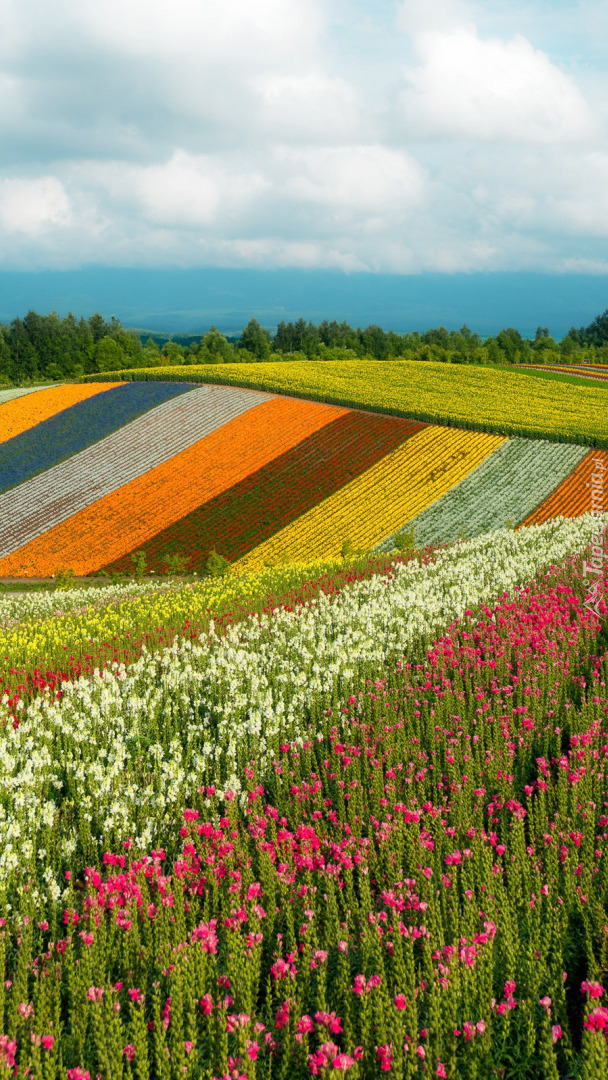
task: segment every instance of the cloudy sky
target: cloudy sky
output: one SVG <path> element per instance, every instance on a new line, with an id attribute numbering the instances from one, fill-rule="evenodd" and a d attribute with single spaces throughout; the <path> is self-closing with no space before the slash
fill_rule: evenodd
<path id="1" fill-rule="evenodd" d="M 397 273 L 516 270 L 608 273 L 608 4 L 601 0 L 52 0 L 0 0 L 3 48 L 0 60 L 0 268 L 10 271 L 88 266 L 316 268 Z"/>

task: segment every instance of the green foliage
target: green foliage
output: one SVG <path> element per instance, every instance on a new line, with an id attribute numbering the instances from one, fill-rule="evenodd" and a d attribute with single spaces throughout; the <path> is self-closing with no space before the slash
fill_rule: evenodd
<path id="1" fill-rule="evenodd" d="M 61 568 L 55 576 L 55 588 L 60 591 L 69 589 L 74 586 L 75 576 L 74 570 L 70 568 Z"/>
<path id="2" fill-rule="evenodd" d="M 168 576 L 179 575 L 184 574 L 189 560 L 187 555 L 181 551 L 169 552 L 163 564 L 166 568 Z"/>
<path id="3" fill-rule="evenodd" d="M 147 564 L 147 557 L 144 550 L 138 550 L 131 555 L 131 560 L 134 566 L 134 575 L 137 581 L 143 578 Z"/>
<path id="4" fill-rule="evenodd" d="M 15 318 L 10 325 L 0 326 L 0 382 L 27 384 L 41 380 L 64 380 L 125 369 L 234 362 L 257 363 L 271 359 L 348 361 L 367 356 L 380 361 L 406 359 L 456 364 L 549 365 L 564 363 L 608 363 L 608 309 L 585 328 L 572 328 L 559 344 L 551 337 L 548 327 L 538 326 L 533 340 L 526 340 L 513 326 L 483 340 L 465 324 L 457 331 L 441 326 L 421 332 L 397 333 L 374 324 L 363 328 L 325 319 L 317 325 L 304 319 L 279 322 L 274 337 L 252 317 L 235 345 L 214 325 L 198 340 L 193 336 L 159 334 L 145 336 L 125 329 L 114 315 L 108 321 L 99 313 L 77 320 L 71 312 L 62 320 L 55 312 L 42 316 L 30 310 L 24 318 Z"/>
<path id="5" fill-rule="evenodd" d="M 208 332 L 202 337 L 200 349 L 198 353 L 197 362 L 204 363 L 223 363 L 234 359 L 234 348 L 227 340 L 225 336 L 213 325 Z"/>
<path id="6" fill-rule="evenodd" d="M 411 528 L 397 533 L 393 541 L 393 545 L 394 549 L 400 552 L 409 552 L 414 550 L 415 546 L 414 530 L 412 526 Z"/>
<path id="7" fill-rule="evenodd" d="M 97 367 L 100 372 L 104 372 L 117 371 L 129 365 L 124 352 L 119 342 L 109 336 L 105 336 L 95 345 L 94 352 L 94 357 Z"/>
<path id="8" fill-rule="evenodd" d="M 205 575 L 214 578 L 219 578 L 224 576 L 230 572 L 230 565 L 227 558 L 219 554 L 214 550 L 210 552 L 205 564 Z"/>
<path id="9" fill-rule="evenodd" d="M 260 325 L 256 318 L 252 318 L 244 329 L 238 344 L 239 348 L 246 349 L 252 353 L 258 360 L 262 361 L 270 359 L 271 347 L 271 337 L 267 330 Z"/>

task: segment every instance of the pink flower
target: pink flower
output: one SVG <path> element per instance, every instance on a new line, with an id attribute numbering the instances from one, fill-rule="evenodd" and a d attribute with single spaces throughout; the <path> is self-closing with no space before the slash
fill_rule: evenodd
<path id="1" fill-rule="evenodd" d="M 436 1071 L 436 1075 L 444 1080 L 447 1078 L 447 1074 L 445 1066 L 442 1062 L 438 1062 L 438 1065 Z"/>
<path id="2" fill-rule="evenodd" d="M 345 1053 L 341 1053 L 333 1060 L 332 1065 L 333 1068 L 343 1070 L 344 1072 L 355 1064 L 355 1058 Z"/>
<path id="3" fill-rule="evenodd" d="M 551 1033 L 552 1031 L 552 1040 L 555 1044 L 562 1036 L 562 1030 L 560 1024 L 552 1025 Z"/>
<path id="4" fill-rule="evenodd" d="M 587 1018 L 584 1022 L 584 1027 L 589 1030 L 604 1030 L 608 1024 L 608 1011 L 605 1007 L 599 1006 L 590 1012 Z"/>
<path id="5" fill-rule="evenodd" d="M 71 1069 L 67 1069 L 67 1080 L 91 1080 L 89 1071 L 85 1070 L 80 1067 L 76 1067 Z"/>
<path id="6" fill-rule="evenodd" d="M 143 996 L 141 990 L 138 988 L 130 988 L 127 992 L 130 997 L 133 1004 L 136 1005 L 141 1004 L 143 1000 Z"/>
<path id="7" fill-rule="evenodd" d="M 599 998 L 603 995 L 604 989 L 599 983 L 585 980 L 581 983 L 581 992 L 586 993 L 592 998 Z"/>
<path id="8" fill-rule="evenodd" d="M 405 1009 L 407 1004 L 406 999 L 404 994 L 401 993 L 394 996 L 394 1003 L 395 1007 L 399 1010 Z"/>
<path id="9" fill-rule="evenodd" d="M 304 1014 L 299 1018 L 296 1028 L 296 1040 L 301 1042 L 304 1035 L 310 1033 L 314 1030 L 314 1023 L 312 1019 L 308 1014 Z"/>
<path id="10" fill-rule="evenodd" d="M 51 1050 L 54 1045 L 54 1036 L 50 1035 L 42 1036 L 42 1047 L 46 1050 Z"/>
<path id="11" fill-rule="evenodd" d="M 187 1056 L 189 1056 L 191 1052 L 194 1047 L 194 1043 L 190 1041 L 185 1041 L 184 1044 L 184 1049 Z"/>
<path id="12" fill-rule="evenodd" d="M 548 1015 L 549 1014 L 552 1002 L 550 997 L 546 996 L 539 999 L 541 1005 Z"/>
<path id="13" fill-rule="evenodd" d="M 92 986 L 87 990 L 87 1000 L 93 1001 L 100 1002 L 104 993 L 104 989 Z"/>
<path id="14" fill-rule="evenodd" d="M 5 1035 L 0 1035 L 0 1065 L 4 1065 L 8 1067 L 13 1067 L 15 1064 L 15 1054 L 17 1050 L 17 1044 L 16 1039 L 11 1040 Z"/>
<path id="15" fill-rule="evenodd" d="M 213 1004 L 211 996 L 208 992 L 203 997 L 200 1002 L 200 1006 L 202 1013 L 209 1016 L 212 1012 L 213 1008 Z"/>
<path id="16" fill-rule="evenodd" d="M 360 974 L 355 976 L 352 987 L 352 991 L 357 994 L 361 995 L 365 992 L 366 988 L 366 980 L 364 975 Z"/>
<path id="17" fill-rule="evenodd" d="M 417 1055 L 423 1060 L 424 1060 L 426 1056 L 426 1052 L 424 1047 L 422 1045 L 418 1045 L 416 1051 Z"/>
<path id="18" fill-rule="evenodd" d="M 246 1045 L 246 1052 L 251 1061 L 256 1061 L 259 1052 L 259 1045 L 257 1041 L 251 1040 L 246 1040 L 245 1047 Z"/>
<path id="19" fill-rule="evenodd" d="M 135 1048 L 133 1044 L 126 1044 L 123 1049 L 123 1054 L 127 1059 L 128 1061 L 132 1061 L 134 1057 L 135 1053 Z"/>
<path id="20" fill-rule="evenodd" d="M 287 1000 L 278 1008 L 275 1017 L 275 1028 L 279 1030 L 289 1022 L 289 1001 Z"/>
<path id="21" fill-rule="evenodd" d="M 392 1046 L 386 1043 L 376 1048 L 376 1053 L 380 1066 L 381 1071 L 390 1071 L 392 1063 Z"/>
<path id="22" fill-rule="evenodd" d="M 315 1020 L 317 1024 L 326 1028 L 332 1033 L 336 1034 L 342 1031 L 342 1025 L 341 1018 L 336 1016 L 335 1012 L 330 1013 L 318 1011 L 315 1015 Z"/>

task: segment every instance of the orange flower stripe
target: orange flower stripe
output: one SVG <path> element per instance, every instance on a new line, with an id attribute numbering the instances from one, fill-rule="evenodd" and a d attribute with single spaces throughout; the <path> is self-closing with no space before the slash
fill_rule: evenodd
<path id="1" fill-rule="evenodd" d="M 557 516 L 577 517 L 592 510 L 591 497 L 591 478 L 596 468 L 596 461 L 602 461 L 605 471 L 605 490 L 604 511 L 608 511 L 608 450 L 591 450 L 573 471 L 522 524 L 526 525 L 539 524 Z"/>
<path id="2" fill-rule="evenodd" d="M 338 407 L 286 398 L 273 398 L 229 422 L 166 462 L 90 505 L 4 558 L 0 560 L 0 576 L 50 576 L 62 567 L 72 568 L 77 574 L 89 574 L 135 548 L 145 545 L 146 540 L 257 470 L 281 454 L 348 411 Z"/>
<path id="3" fill-rule="evenodd" d="M 122 385 L 120 382 L 77 384 L 46 388 L 0 404 L 0 442 L 3 442 L 33 427 L 37 424 L 78 403 L 104 391 Z"/>

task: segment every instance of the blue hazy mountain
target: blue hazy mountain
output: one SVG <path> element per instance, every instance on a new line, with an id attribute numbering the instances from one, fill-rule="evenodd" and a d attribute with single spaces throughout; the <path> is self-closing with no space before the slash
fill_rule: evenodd
<path id="1" fill-rule="evenodd" d="M 400 332 L 426 329 L 441 325 L 457 330 L 465 323 L 484 337 L 512 325 L 525 336 L 533 336 L 537 326 L 547 326 L 555 337 L 562 337 L 572 325 L 586 325 L 608 307 L 608 276 L 525 273 L 426 274 L 409 276 L 312 270 L 186 269 L 131 269 L 91 267 L 77 270 L 29 272 L 0 271 L 0 321 L 8 321 L 32 308 L 42 314 L 55 310 L 62 316 L 71 310 L 77 317 L 98 311 L 107 318 L 114 314 L 126 326 L 172 333 L 200 333 L 214 323 L 225 333 L 238 333 L 253 314 L 271 332 L 281 319 L 294 320 L 301 316 L 318 323 L 327 317 L 362 327 L 372 323 Z"/>

